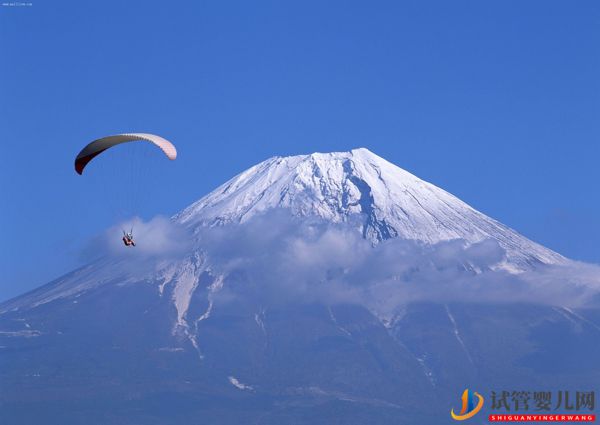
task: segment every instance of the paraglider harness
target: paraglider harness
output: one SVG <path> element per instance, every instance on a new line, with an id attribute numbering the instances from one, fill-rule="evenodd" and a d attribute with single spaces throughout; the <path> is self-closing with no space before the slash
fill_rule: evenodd
<path id="1" fill-rule="evenodd" d="M 134 241 L 133 238 L 132 231 L 131 231 L 127 233 L 124 230 L 122 239 L 125 246 L 131 246 L 135 247 L 136 246 Z"/>

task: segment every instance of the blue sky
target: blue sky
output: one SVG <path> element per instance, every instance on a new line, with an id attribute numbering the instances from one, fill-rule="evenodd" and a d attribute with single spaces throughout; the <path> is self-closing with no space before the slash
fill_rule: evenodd
<path id="1" fill-rule="evenodd" d="M 88 181 L 75 174 L 71 164 L 77 151 L 91 139 L 112 133 L 138 131 L 158 133 L 175 142 L 180 154 L 175 166 L 164 165 L 163 180 L 155 184 L 156 196 L 144 205 L 143 216 L 172 215 L 240 171 L 270 156 L 342 150 L 363 146 L 448 191 L 527 236 L 567 256 L 600 263 L 600 199 L 598 195 L 600 143 L 600 54 L 600 4 L 596 1 L 518 1 L 247 2 L 243 1 L 119 2 L 34 1 L 31 7 L 0 7 L 0 36 L 2 60 L 0 67 L 0 136 L 4 154 L 0 158 L 0 218 L 2 223 L 0 301 L 44 283 L 81 264 L 80 245 L 114 223 L 104 204 L 92 200 Z M 119 188 L 118 176 L 108 175 L 102 186 Z"/>

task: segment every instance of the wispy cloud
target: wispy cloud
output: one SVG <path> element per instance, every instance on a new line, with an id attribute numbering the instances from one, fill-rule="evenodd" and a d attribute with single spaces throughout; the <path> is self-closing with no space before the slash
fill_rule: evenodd
<path id="1" fill-rule="evenodd" d="M 297 221 L 282 212 L 267 213 L 242 224 L 204 230 L 199 234 L 202 249 L 206 251 L 212 268 L 217 272 L 234 277 L 240 283 L 224 294 L 229 300 L 237 296 L 261 298 L 261 302 L 284 302 L 300 299 L 311 302 L 340 303 L 359 303 L 382 314 L 389 314 L 402 305 L 413 301 L 460 302 L 525 302 L 575 306 L 597 303 L 600 290 L 600 266 L 575 262 L 564 265 L 542 266 L 520 274 L 513 274 L 496 267 L 505 258 L 505 251 L 492 239 L 470 244 L 460 239 L 429 245 L 410 240 L 392 239 L 373 246 L 354 229 L 344 225 L 333 225 L 318 220 Z"/>
<path id="2" fill-rule="evenodd" d="M 527 272 L 513 274 L 496 266 L 505 259 L 505 251 L 492 239 L 471 244 L 459 239 L 431 245 L 409 240 L 391 239 L 374 246 L 351 225 L 330 223 L 317 219 L 296 220 L 285 211 L 274 211 L 253 218 L 245 223 L 193 230 L 178 225 L 164 217 L 156 217 L 146 223 L 136 218 L 109 229 L 90 243 L 85 256 L 112 256 L 126 261 L 128 271 L 148 277 L 161 264 L 184 261 L 194 249 L 202 251 L 213 273 L 225 276 L 225 285 L 217 297 L 223 302 L 239 299 L 264 305 L 297 301 L 331 304 L 352 303 L 363 305 L 380 315 L 390 315 L 401 306 L 414 301 L 503 303 L 510 302 L 539 303 L 574 307 L 588 305 L 600 305 L 600 266 L 576 262 L 559 265 L 540 266 Z M 121 228 L 129 229 L 133 224 L 137 247 L 129 249 L 123 246 Z"/>
<path id="3" fill-rule="evenodd" d="M 135 217 L 120 223 L 110 228 L 90 241 L 85 248 L 82 255 L 87 260 L 100 257 L 109 256 L 127 257 L 132 259 L 175 258 L 182 255 L 190 249 L 190 243 L 191 239 L 185 230 L 164 216 L 157 216 L 148 221 Z M 128 232 L 133 229 L 133 235 L 136 243 L 136 247 L 126 248 L 122 240 L 124 230 Z"/>

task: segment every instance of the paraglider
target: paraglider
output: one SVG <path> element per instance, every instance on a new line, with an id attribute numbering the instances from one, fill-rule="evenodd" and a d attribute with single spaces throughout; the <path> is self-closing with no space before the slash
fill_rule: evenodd
<path id="1" fill-rule="evenodd" d="M 136 245 L 134 240 L 133 239 L 133 235 L 131 231 L 126 233 L 127 232 L 123 231 L 123 237 L 122 239 L 126 247 L 127 246 L 131 246 L 135 247 Z"/>
<path id="2" fill-rule="evenodd" d="M 148 142 L 156 146 L 161 149 L 168 159 L 175 160 L 177 156 L 177 152 L 175 146 L 167 140 L 157 135 L 145 133 L 128 133 L 113 135 L 94 140 L 83 148 L 76 157 L 74 164 L 75 171 L 80 175 L 83 175 L 84 171 L 89 163 L 95 158 L 107 150 L 124 143 L 135 142 Z M 125 246 L 135 248 L 136 244 L 133 238 L 133 229 L 128 232 L 123 231 L 123 235 L 122 240 Z"/>

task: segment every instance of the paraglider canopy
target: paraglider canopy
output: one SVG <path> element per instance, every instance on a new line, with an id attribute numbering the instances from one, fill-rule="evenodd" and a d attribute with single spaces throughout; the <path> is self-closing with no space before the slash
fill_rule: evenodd
<path id="1" fill-rule="evenodd" d="M 94 158 L 106 150 L 119 144 L 136 141 L 144 141 L 152 143 L 160 148 L 170 160 L 175 160 L 177 156 L 177 152 L 175 146 L 167 140 L 157 135 L 144 133 L 129 133 L 104 137 L 93 141 L 83 148 L 76 157 L 74 166 L 77 173 L 81 175 L 87 164 Z"/>

